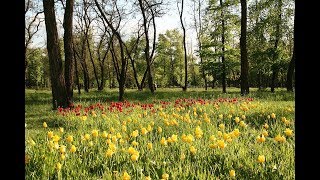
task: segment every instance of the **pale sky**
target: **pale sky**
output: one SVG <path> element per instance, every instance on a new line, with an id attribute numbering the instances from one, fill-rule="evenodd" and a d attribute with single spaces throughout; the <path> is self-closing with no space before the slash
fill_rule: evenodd
<path id="1" fill-rule="evenodd" d="M 176 1 L 170 1 L 171 5 L 168 6 L 168 10 L 166 14 L 159 18 L 156 18 L 157 38 L 159 34 L 163 34 L 168 30 L 176 28 L 182 33 L 182 30 L 178 12 Z M 190 45 L 192 42 L 192 50 L 195 51 L 197 46 L 197 41 L 196 36 L 195 29 L 191 27 L 193 24 L 193 17 L 191 4 L 193 1 L 187 0 L 184 5 L 184 11 L 183 15 L 184 19 L 184 25 L 186 29 L 186 36 L 187 48 L 188 54 L 190 51 Z M 34 38 L 31 47 L 45 47 L 46 35 L 44 21 L 39 31 Z M 137 26 L 136 21 L 128 19 L 126 21 L 128 22 L 123 29 L 123 33 L 128 34 Z M 63 36 L 63 29 L 60 24 L 58 18 L 62 23 L 63 19 L 63 12 L 59 11 L 61 12 L 56 12 L 58 28 L 59 32 L 59 36 Z M 181 4 L 178 5 L 181 6 Z M 204 7 L 204 5 L 201 6 Z M 42 16 L 43 18 L 43 13 Z"/>

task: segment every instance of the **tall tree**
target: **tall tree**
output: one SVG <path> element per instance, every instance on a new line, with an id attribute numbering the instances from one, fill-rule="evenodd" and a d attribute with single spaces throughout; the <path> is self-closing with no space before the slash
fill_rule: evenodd
<path id="1" fill-rule="evenodd" d="M 247 37 L 246 39 L 247 33 L 247 4 L 246 0 L 241 0 L 241 32 L 240 43 L 241 61 L 241 77 L 240 75 L 241 81 L 241 93 L 242 95 L 250 93 L 249 92 L 248 73 L 249 69 L 249 65 L 247 55 L 247 44 L 246 46 Z"/>
<path id="2" fill-rule="evenodd" d="M 278 48 L 279 42 L 281 38 L 281 33 L 282 9 L 282 0 L 278 0 L 277 3 L 277 8 L 278 18 L 276 21 L 275 38 L 273 50 L 273 60 L 272 71 L 271 88 L 271 92 L 274 92 L 276 80 L 279 68 L 276 62 L 279 57 Z"/>
<path id="3" fill-rule="evenodd" d="M 117 74 L 117 79 L 119 83 L 119 101 L 123 101 L 124 99 L 124 92 L 126 76 L 127 64 L 127 59 L 125 55 L 125 50 L 124 43 L 120 34 L 119 30 L 119 26 L 121 22 L 121 14 L 118 7 L 117 2 L 114 2 L 114 7 L 116 10 L 116 16 L 119 18 L 118 23 L 116 27 L 114 25 L 106 15 L 108 13 L 105 13 L 101 6 L 97 1 L 98 0 L 94 0 L 95 4 L 98 9 L 98 10 L 103 18 L 103 19 L 111 30 L 115 37 L 117 38 L 120 50 L 120 66 L 122 67 L 118 67 Z M 113 49 L 112 51 L 114 52 L 114 48 L 110 47 Z M 111 44 L 113 47 L 113 42 Z"/>
<path id="4" fill-rule="evenodd" d="M 296 42 L 295 40 L 296 38 L 296 16 L 295 18 L 296 14 L 295 15 L 296 11 L 296 9 L 294 12 L 294 34 L 293 41 L 294 39 L 293 50 L 293 54 L 290 62 L 289 65 L 287 73 L 287 81 L 286 83 L 287 91 L 289 91 L 293 92 L 293 78 L 295 62 L 296 57 L 295 54 L 296 44 L 295 46 Z"/>
<path id="5" fill-rule="evenodd" d="M 222 0 L 220 0 L 221 14 L 221 22 L 222 30 L 221 37 L 222 49 L 222 53 L 221 57 L 222 61 L 222 83 L 223 93 L 226 93 L 226 73 L 225 56 L 225 28 L 224 11 L 224 7 L 223 9 L 224 4 L 223 4 Z"/>
<path id="6" fill-rule="evenodd" d="M 60 106 L 61 107 L 66 107 L 68 106 L 67 99 L 67 93 L 65 83 L 65 78 L 64 78 L 62 62 L 60 48 L 58 39 L 58 35 L 56 21 L 54 4 L 54 0 L 43 0 L 43 4 L 45 17 L 45 22 L 47 38 L 47 49 L 49 58 L 50 70 L 50 76 L 52 91 L 52 99 L 53 109 L 55 109 Z"/>
<path id="7" fill-rule="evenodd" d="M 194 24 L 196 32 L 198 44 L 198 51 L 201 52 L 202 52 L 202 44 L 201 40 L 202 26 L 201 11 L 202 13 L 201 4 L 204 2 L 200 0 L 197 0 L 198 4 L 197 9 L 196 6 L 196 0 L 194 0 L 193 9 L 194 20 Z M 204 69 L 204 61 L 202 56 L 200 52 L 199 54 L 200 59 L 201 71 L 202 79 L 203 77 L 204 81 L 205 90 L 207 90 L 207 78 Z"/>
<path id="8" fill-rule="evenodd" d="M 187 57 L 186 42 L 186 32 L 183 21 L 183 12 L 184 4 L 184 0 L 182 0 L 181 3 L 181 11 L 180 9 L 178 4 L 179 4 L 177 1 L 177 7 L 179 12 L 180 22 L 182 27 L 183 33 L 183 41 L 184 55 L 184 59 L 185 75 L 185 82 L 184 86 L 182 86 L 183 91 L 186 91 L 187 90 L 188 78 L 188 67 L 187 69 L 188 65 Z"/>
<path id="9" fill-rule="evenodd" d="M 67 96 L 68 106 L 71 106 L 73 99 L 73 92 L 74 62 L 73 41 L 73 33 L 72 35 L 73 27 L 73 16 L 74 0 L 66 0 L 66 4 L 64 16 L 64 21 L 63 25 L 64 29 L 64 39 L 65 69 L 65 83 L 67 92 Z"/>

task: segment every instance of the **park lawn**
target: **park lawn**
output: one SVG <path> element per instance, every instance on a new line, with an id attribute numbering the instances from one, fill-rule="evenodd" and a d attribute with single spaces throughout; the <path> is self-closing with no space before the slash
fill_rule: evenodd
<path id="1" fill-rule="evenodd" d="M 112 101 L 116 101 L 118 96 L 117 89 L 99 92 L 93 90 L 88 93 L 83 93 L 79 96 L 75 90 L 75 106 L 82 105 L 79 109 L 79 116 L 74 112 L 59 113 L 51 109 L 51 92 L 47 90 L 26 90 L 25 102 L 26 120 L 26 179 L 124 179 L 127 174 L 133 179 L 146 179 L 147 175 L 154 179 L 165 179 L 168 174 L 170 179 L 230 179 L 234 169 L 236 179 L 294 179 L 294 153 L 295 149 L 294 130 L 294 94 L 287 92 L 283 89 L 277 89 L 276 93 L 264 92 L 251 89 L 250 95 L 244 98 L 240 96 L 238 87 L 227 89 L 228 94 L 222 94 L 220 89 L 204 91 L 203 89 L 188 89 L 187 93 L 179 89 L 163 89 L 159 88 L 153 96 L 147 89 L 142 92 L 132 89 L 126 89 L 125 96 L 127 102 L 123 104 L 113 103 L 112 111 L 108 110 Z M 73 144 L 76 148 L 76 152 L 69 151 Z M 72 142 L 67 142 L 70 135 L 74 137 Z M 43 127 L 44 121 L 47 127 Z"/>

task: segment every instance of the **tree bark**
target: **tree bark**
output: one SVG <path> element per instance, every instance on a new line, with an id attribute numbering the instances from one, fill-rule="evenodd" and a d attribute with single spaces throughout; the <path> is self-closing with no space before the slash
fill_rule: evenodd
<path id="1" fill-rule="evenodd" d="M 52 91 L 52 97 L 53 95 L 52 101 L 53 109 L 57 109 L 58 107 L 62 107 L 64 108 L 68 106 L 67 99 L 67 93 L 65 85 L 65 81 L 64 77 L 63 70 L 61 55 L 58 38 L 58 35 L 56 23 L 54 3 L 54 0 L 43 0 L 43 4 L 45 17 L 45 22 L 47 38 L 47 49 L 49 58 L 50 76 Z"/>
<path id="2" fill-rule="evenodd" d="M 222 49 L 222 83 L 223 93 L 226 93 L 226 72 L 225 57 L 224 52 L 225 54 L 225 26 L 224 15 L 224 11 L 225 10 L 221 9 L 221 15 L 222 31 L 221 35 Z M 220 0 L 220 4 L 221 8 L 223 7 L 222 0 Z"/>
<path id="3" fill-rule="evenodd" d="M 249 69 L 249 65 L 247 55 L 247 45 L 246 41 L 247 31 L 247 4 L 246 0 L 241 0 L 241 34 L 240 41 L 241 59 L 241 95 L 244 95 L 249 93 L 249 87 L 248 78 L 249 72 L 248 74 Z"/>
<path id="4" fill-rule="evenodd" d="M 78 68 L 77 63 L 76 50 L 74 48 L 74 44 L 73 46 L 74 60 L 75 73 L 77 86 L 78 90 L 78 94 L 80 95 L 81 94 L 81 90 L 79 81 Z"/>
<path id="5" fill-rule="evenodd" d="M 73 79 L 74 73 L 74 60 L 73 45 L 72 40 L 73 42 L 73 36 L 72 32 L 73 26 L 73 12 L 74 0 L 66 0 L 66 5 L 64 17 L 64 24 L 63 22 L 64 30 L 64 41 L 65 61 L 65 82 L 67 93 L 67 103 L 70 108 L 73 102 L 73 85 L 74 77 Z"/>

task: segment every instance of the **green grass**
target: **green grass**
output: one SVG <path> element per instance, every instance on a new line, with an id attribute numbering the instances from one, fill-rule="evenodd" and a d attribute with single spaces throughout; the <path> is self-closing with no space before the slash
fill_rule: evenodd
<path id="1" fill-rule="evenodd" d="M 197 104 L 181 109 L 176 109 L 171 105 L 154 114 L 148 110 L 144 110 L 140 108 L 134 108 L 128 114 L 115 112 L 111 113 L 107 111 L 106 117 L 102 117 L 100 110 L 95 110 L 97 117 L 88 115 L 88 120 L 82 122 L 77 115 L 61 116 L 51 109 L 51 91 L 45 90 L 26 90 L 25 100 L 26 104 L 26 152 L 30 158 L 30 162 L 26 166 L 26 179 L 110 179 L 115 178 L 119 180 L 124 171 L 128 172 L 132 179 L 144 179 L 144 175 L 151 175 L 152 179 L 161 179 L 162 173 L 168 173 L 171 179 L 229 179 L 229 171 L 233 168 L 236 172 L 236 179 L 294 179 L 294 137 L 288 137 L 285 143 L 276 143 L 274 137 L 279 134 L 284 135 L 283 131 L 287 128 L 294 130 L 294 112 L 287 109 L 294 109 L 294 94 L 286 92 L 285 89 L 276 89 L 276 93 L 251 89 L 250 97 L 255 99 L 248 105 L 249 110 L 243 112 L 240 108 L 241 102 L 236 104 L 224 103 L 219 103 L 217 109 L 212 102 L 218 98 L 241 98 L 238 88 L 229 88 L 227 94 L 222 94 L 220 89 L 204 91 L 203 89 L 188 89 L 187 93 L 180 89 L 158 89 L 153 96 L 147 89 L 141 92 L 128 88 L 125 93 L 125 99 L 130 102 L 141 103 L 155 103 L 155 109 L 160 108 L 159 101 L 173 102 L 179 98 L 188 98 L 209 100 L 211 104 L 205 105 Z M 123 144 L 117 144 L 118 150 L 111 158 L 105 157 L 105 153 L 108 148 L 106 141 L 99 137 L 93 141 L 94 147 L 89 147 L 87 142 L 81 141 L 81 136 L 86 133 L 91 134 L 92 129 L 98 129 L 100 134 L 104 131 L 109 132 L 111 126 L 124 137 L 135 130 L 139 130 L 140 137 L 134 138 L 140 145 L 136 148 L 140 153 L 138 162 L 132 162 L 127 152 L 121 152 L 122 148 L 128 148 L 134 139 L 130 138 Z M 116 89 L 112 90 L 107 89 L 101 92 L 92 90 L 88 93 L 83 93 L 79 96 L 75 91 L 74 101 L 76 105 L 80 104 L 85 107 L 100 101 L 106 107 L 106 102 L 117 101 L 118 93 Z M 218 140 L 223 138 L 218 136 L 218 131 L 229 133 L 238 128 L 242 134 L 234 139 L 223 149 L 218 148 L 214 149 L 208 147 L 211 142 L 209 136 L 214 135 Z M 50 151 L 48 147 L 49 140 L 47 136 L 47 131 L 52 131 L 62 137 L 59 142 L 67 146 L 68 157 L 64 160 L 60 160 L 60 154 L 56 150 Z M 198 125 L 204 133 L 202 139 L 196 139 L 192 144 L 197 150 L 196 154 L 192 155 L 189 150 L 189 145 L 181 140 L 182 134 L 194 134 L 194 130 Z M 260 144 L 256 142 L 256 137 L 261 134 L 265 122 L 269 125 L 269 135 L 264 143 Z M 168 138 L 173 134 L 178 135 L 178 141 L 164 148 L 159 142 L 162 137 Z M 74 154 L 69 153 L 70 144 L 65 141 L 66 136 L 72 134 L 75 139 L 74 144 L 78 151 Z M 141 127 L 147 127 L 151 122 L 155 124 L 152 131 L 145 136 L 141 136 Z M 234 121 L 234 117 L 246 115 L 244 122 L 248 125 L 247 128 L 242 127 Z M 266 156 L 266 163 L 262 164 L 257 163 L 257 157 L 261 154 Z M 188 112 L 191 120 L 190 124 L 180 119 Z M 56 162 L 60 162 L 64 165 L 59 173 L 55 170 Z M 147 142 L 153 142 L 153 151 L 149 152 L 146 148 Z M 127 132 L 122 132 L 121 125 L 123 121 L 127 121 Z M 166 121 L 170 122 L 175 119 L 180 125 L 166 125 Z M 284 117 L 292 123 L 287 125 L 281 121 L 281 117 Z M 210 119 L 210 123 L 203 122 L 205 112 Z M 272 113 L 277 114 L 275 119 L 266 117 Z M 186 160 L 181 160 L 180 156 L 182 152 L 186 155 Z M 157 133 L 157 126 L 162 127 L 163 133 Z M 225 124 L 225 130 L 218 129 L 221 123 Z M 37 143 L 34 147 L 29 144 L 31 139 Z M 64 128 L 64 133 L 59 132 L 59 126 Z M 48 124 L 47 130 L 43 126 L 44 121 Z M 113 176 L 113 171 L 118 171 L 118 176 Z M 195 107 L 198 115 L 192 114 Z M 221 113 L 224 117 L 222 119 L 218 118 Z M 232 115 L 231 109 L 235 109 Z M 228 117 L 231 113 L 233 118 Z M 139 169 L 143 169 L 142 174 Z"/>

